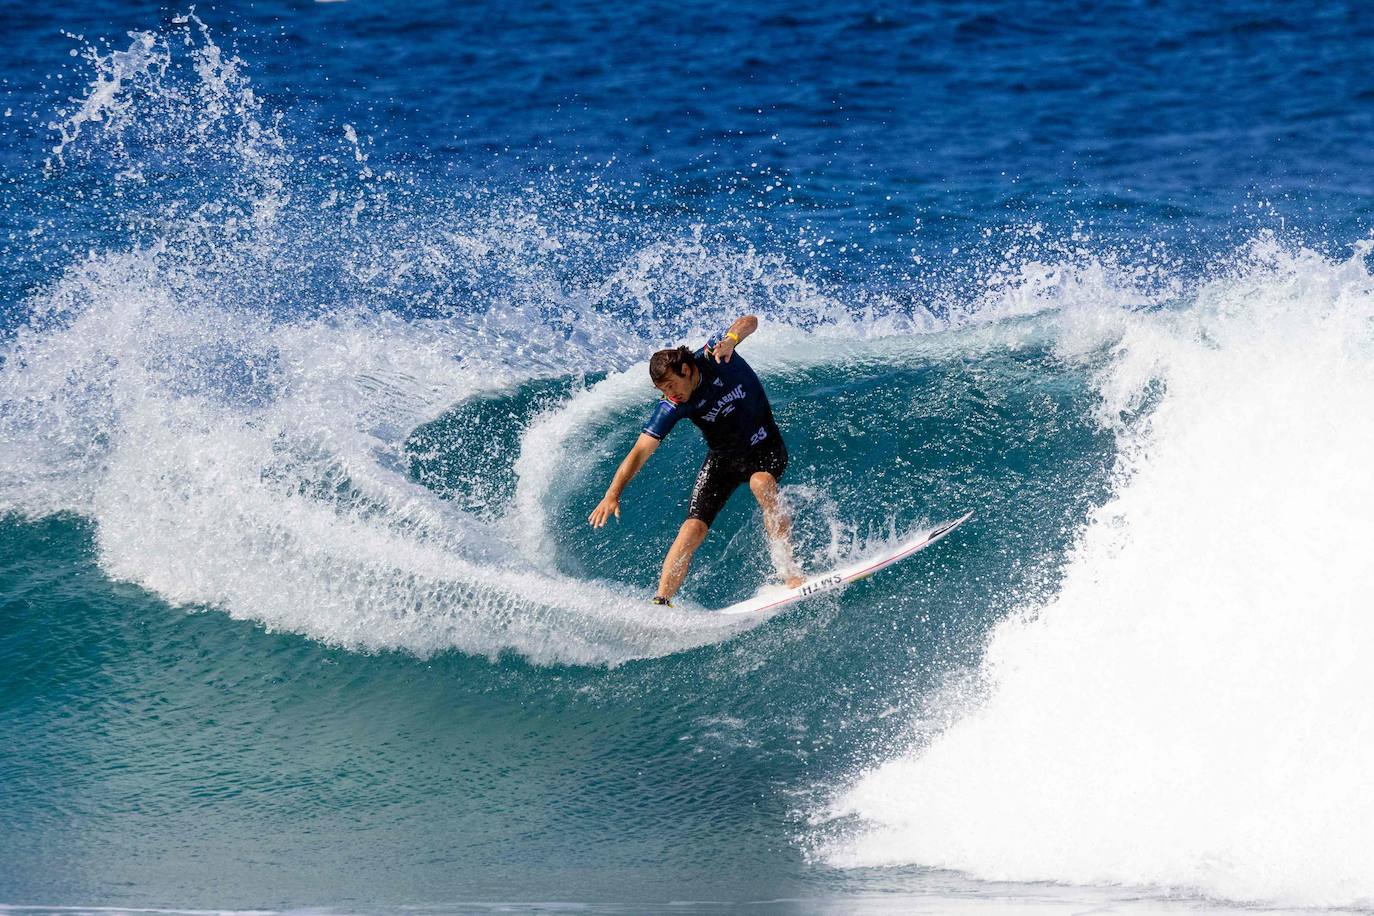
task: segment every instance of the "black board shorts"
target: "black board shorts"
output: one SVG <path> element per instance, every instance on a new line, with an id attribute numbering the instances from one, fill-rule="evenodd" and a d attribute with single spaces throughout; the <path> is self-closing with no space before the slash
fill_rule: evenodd
<path id="1" fill-rule="evenodd" d="M 721 451 L 709 451 L 698 474 L 691 494 L 687 518 L 701 520 L 709 527 L 734 490 L 741 484 L 747 482 L 754 473 L 767 472 L 780 479 L 788 464 L 788 452 L 780 435 L 771 437 L 772 442 L 767 442 L 745 452 L 733 454 Z"/>

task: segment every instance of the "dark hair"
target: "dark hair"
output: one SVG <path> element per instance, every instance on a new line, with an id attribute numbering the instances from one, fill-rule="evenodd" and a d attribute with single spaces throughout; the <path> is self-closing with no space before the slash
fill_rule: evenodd
<path id="1" fill-rule="evenodd" d="M 684 366 L 691 366 L 694 360 L 693 352 L 687 346 L 680 346 L 674 349 L 666 349 L 658 351 L 652 355 L 649 365 L 649 373 L 652 381 L 657 384 L 672 375 L 681 375 Z"/>

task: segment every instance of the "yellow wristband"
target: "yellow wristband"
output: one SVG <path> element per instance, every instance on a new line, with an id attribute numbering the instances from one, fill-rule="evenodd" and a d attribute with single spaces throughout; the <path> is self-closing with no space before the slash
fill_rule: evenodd
<path id="1" fill-rule="evenodd" d="M 740 337 L 732 331 L 727 331 L 724 336 L 733 339 L 736 344 L 740 343 Z"/>

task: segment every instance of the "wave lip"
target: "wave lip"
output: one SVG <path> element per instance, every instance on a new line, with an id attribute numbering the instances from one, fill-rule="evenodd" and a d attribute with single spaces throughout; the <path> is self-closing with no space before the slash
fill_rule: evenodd
<path id="1" fill-rule="evenodd" d="M 1374 500 L 1367 464 L 1373 447 L 1374 287 L 1361 250 L 1343 264 L 1260 240 L 1245 254 L 1231 276 L 1204 284 L 1190 307 L 1115 317 L 1110 362 L 1099 378 L 1103 421 L 1117 428 L 1119 455 L 1114 496 L 1089 520 L 1053 600 L 997 627 L 979 674 L 987 692 L 960 720 L 926 744 L 868 770 L 834 799 L 825 816 L 858 819 L 858 829 L 823 845 L 823 856 L 838 866 L 912 864 L 954 869 L 985 879 L 1174 887 L 1241 901 L 1327 906 L 1366 905 L 1374 896 L 1367 852 L 1374 846 L 1373 672 L 1365 661 L 1374 642 L 1369 606 L 1374 574 L 1363 547 Z M 1064 313 L 1065 335 L 1081 345 L 1082 317 Z"/>

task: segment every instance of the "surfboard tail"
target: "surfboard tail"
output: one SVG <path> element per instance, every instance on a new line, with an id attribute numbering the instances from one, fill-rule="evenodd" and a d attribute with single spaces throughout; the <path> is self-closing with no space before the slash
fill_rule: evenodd
<path id="1" fill-rule="evenodd" d="M 799 586 L 781 593 L 776 591 L 755 596 L 721 610 L 723 614 L 775 613 L 787 606 L 820 594 L 840 589 L 851 583 L 867 577 L 920 551 L 946 536 L 974 516 L 971 511 L 957 518 L 937 526 L 924 534 L 903 543 L 878 556 L 810 578 Z"/>

